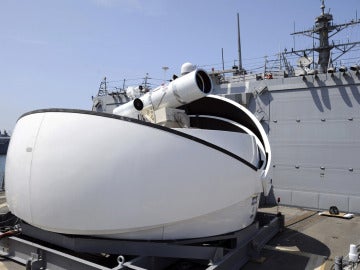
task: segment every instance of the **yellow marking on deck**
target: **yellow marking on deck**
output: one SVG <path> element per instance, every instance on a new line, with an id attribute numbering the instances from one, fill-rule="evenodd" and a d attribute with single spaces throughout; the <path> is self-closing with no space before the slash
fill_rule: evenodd
<path id="1" fill-rule="evenodd" d="M 1 205 L 0 203 L 0 208 L 7 207 L 8 206 L 7 203 L 2 203 Z"/>

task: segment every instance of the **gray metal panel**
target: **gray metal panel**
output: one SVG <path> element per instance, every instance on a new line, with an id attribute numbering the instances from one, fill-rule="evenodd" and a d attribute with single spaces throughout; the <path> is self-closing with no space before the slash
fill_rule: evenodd
<path id="1" fill-rule="evenodd" d="M 337 208 L 341 211 L 349 211 L 349 200 L 348 196 L 344 195 L 332 194 L 325 194 L 323 193 L 319 195 L 319 208 L 322 209 L 329 209 L 331 205 L 332 206 L 337 206 Z"/>
<path id="2" fill-rule="evenodd" d="M 349 121 L 344 119 L 334 120 L 330 120 L 323 122 L 320 119 L 313 121 L 305 119 L 294 120 L 293 121 L 273 122 L 271 124 L 271 139 L 276 144 L 294 144 L 315 145 L 315 144 L 332 146 L 335 145 L 355 145 L 360 148 L 360 139 L 359 137 L 360 133 L 359 126 L 360 120 L 355 120 Z"/>
<path id="3" fill-rule="evenodd" d="M 301 167 L 307 166 L 308 167 L 318 167 L 316 168 L 324 167 L 325 169 L 330 168 L 335 168 L 342 169 L 346 171 L 359 168 L 359 161 L 348 153 L 360 153 L 360 146 L 348 144 L 335 144 L 331 145 L 319 144 L 288 144 L 288 145 L 272 143 L 272 152 L 274 156 L 274 164 L 285 165 L 297 165 Z M 333 157 L 342 157 L 339 159 Z"/>
<path id="4" fill-rule="evenodd" d="M 325 88 L 327 89 L 317 88 L 301 89 L 289 91 L 281 91 L 271 92 L 273 99 L 271 105 L 271 115 L 272 120 L 283 120 L 308 119 L 320 120 L 321 118 L 330 119 L 340 119 L 350 117 L 358 117 L 360 112 L 359 104 L 360 100 L 359 89 L 352 86 L 343 86 L 338 88 Z"/>
<path id="5" fill-rule="evenodd" d="M 277 198 L 280 198 L 280 204 L 287 205 L 292 205 L 292 192 L 293 191 L 279 188 L 274 188 L 274 194 L 276 194 Z"/>
<path id="6" fill-rule="evenodd" d="M 328 209 L 330 205 L 335 205 L 343 211 L 349 211 L 360 213 L 360 165 L 359 161 L 360 149 L 360 83 L 359 76 L 352 73 L 347 76 L 338 73 L 334 76 L 322 74 L 317 80 L 314 76 L 307 76 L 306 80 L 299 78 L 283 79 L 283 86 L 278 86 L 276 81 L 268 82 L 269 105 L 263 100 L 249 100 L 250 108 L 254 112 L 260 109 L 266 112 L 269 108 L 269 135 L 273 157 L 273 181 L 275 197 L 281 197 L 281 203 L 290 205 L 313 208 Z"/>
<path id="7" fill-rule="evenodd" d="M 356 213 L 360 213 L 360 196 L 349 196 L 349 212 Z"/>
<path id="8" fill-rule="evenodd" d="M 292 191 L 292 205 L 296 205 L 309 208 L 319 208 L 318 206 L 319 198 L 319 194 L 316 192 L 312 192 L 296 191 Z"/>
<path id="9" fill-rule="evenodd" d="M 355 171 L 351 172 L 347 170 L 328 168 L 324 170 L 319 168 L 301 167 L 301 165 L 298 169 L 293 166 L 285 166 L 277 165 L 273 170 L 273 185 L 278 188 L 286 189 L 310 191 L 314 191 L 327 193 L 344 194 L 356 196 L 359 196 L 359 191 L 360 171 Z"/>
<path id="10" fill-rule="evenodd" d="M 297 190 L 312 191 L 318 191 L 325 187 L 323 178 L 320 177 L 320 169 L 316 168 L 301 168 L 297 169 L 293 166 L 276 166 L 273 170 L 273 185 L 278 188 L 285 189 Z"/>
<path id="11" fill-rule="evenodd" d="M 360 197 L 356 196 L 352 196 L 336 194 L 331 194 L 320 192 L 309 192 L 301 190 L 296 191 L 289 189 L 283 189 L 275 188 L 274 192 L 281 200 L 280 204 L 287 205 L 293 205 L 310 208 L 319 209 L 328 209 L 333 205 L 337 206 L 340 211 L 356 213 L 360 212 L 359 204 L 360 206 Z"/>

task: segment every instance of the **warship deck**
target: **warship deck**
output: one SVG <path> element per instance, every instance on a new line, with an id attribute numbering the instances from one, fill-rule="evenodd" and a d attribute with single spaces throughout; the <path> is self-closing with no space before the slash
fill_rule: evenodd
<path id="1" fill-rule="evenodd" d="M 334 261 L 336 256 L 347 256 L 349 252 L 349 244 L 360 244 L 360 216 L 356 214 L 353 218 L 349 219 L 319 215 L 320 212 L 292 207 L 279 206 L 279 211 L 285 215 L 285 229 L 271 240 L 262 251 L 261 258 L 259 261 L 253 261 L 248 263 L 243 269 L 249 270 L 254 269 L 258 270 L 264 269 L 333 269 Z M 277 207 L 270 208 L 261 208 L 259 211 L 271 212 L 276 213 Z"/>
<path id="2" fill-rule="evenodd" d="M 275 213 L 280 212 L 285 215 L 285 227 L 284 231 L 276 235 L 265 247 L 261 252 L 261 256 L 258 260 L 248 262 L 242 269 L 248 270 L 267 269 L 332 269 L 334 262 L 336 256 L 346 256 L 349 251 L 349 244 L 360 244 L 360 216 L 356 215 L 350 219 L 339 218 L 319 215 L 320 212 L 292 207 L 279 206 L 271 207 L 259 208 L 260 212 Z M 0 259 L 0 269 L 9 269 L 14 270 L 26 269 L 25 266 L 4 258 Z M 4 192 L 0 192 L 0 213 L 7 213 L 6 199 Z M 187 265 L 186 268 L 175 268 L 178 269 L 202 269 L 200 268 L 192 268 Z"/>

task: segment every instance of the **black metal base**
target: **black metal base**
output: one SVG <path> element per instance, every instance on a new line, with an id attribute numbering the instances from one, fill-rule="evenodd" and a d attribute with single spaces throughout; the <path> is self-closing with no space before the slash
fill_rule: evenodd
<path id="1" fill-rule="evenodd" d="M 23 263 L 25 259 L 13 255 L 26 253 L 30 247 L 34 247 L 34 251 L 27 255 L 27 269 L 39 269 L 45 265 L 56 265 L 57 269 L 70 269 L 68 266 L 61 268 L 63 263 L 59 266 L 56 262 L 68 260 L 67 265 L 72 265 L 71 269 L 112 269 L 105 266 L 84 260 L 91 254 L 95 255 L 103 254 L 101 258 L 105 258 L 104 254 L 110 254 L 118 258 L 119 269 L 155 269 L 164 269 L 179 260 L 199 263 L 203 265 L 205 269 L 238 269 L 242 266 L 251 258 L 256 258 L 263 247 L 274 235 L 281 231 L 284 225 L 284 217 L 279 213 L 278 215 L 258 213 L 256 220 L 253 224 L 242 230 L 224 235 L 193 239 L 169 241 L 142 241 L 109 239 L 60 234 L 42 230 L 21 221 L 20 226 L 22 231 L 20 236 L 6 238 L 0 241 L 0 247 L 12 246 L 12 250 L 3 248 L 2 255 Z M 85 261 L 86 268 L 79 267 L 79 263 Z M 27 250 L 19 252 L 20 248 Z M 50 257 L 55 262 L 49 261 Z"/>

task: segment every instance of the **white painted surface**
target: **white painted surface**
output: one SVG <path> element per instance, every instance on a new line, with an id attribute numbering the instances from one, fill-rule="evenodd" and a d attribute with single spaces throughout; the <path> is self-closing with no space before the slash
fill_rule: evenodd
<path id="1" fill-rule="evenodd" d="M 9 149 L 6 167 L 7 193 L 9 208 L 13 213 L 31 224 L 47 230 L 63 233 L 107 236 L 123 238 L 164 239 L 201 237 L 225 233 L 247 227 L 253 220 L 257 206 L 252 204 L 251 196 L 257 196 L 261 191 L 260 171 L 256 171 L 224 153 L 194 141 L 160 129 L 128 121 L 86 114 L 63 112 L 48 112 L 28 115 L 19 120 L 15 129 Z"/>

